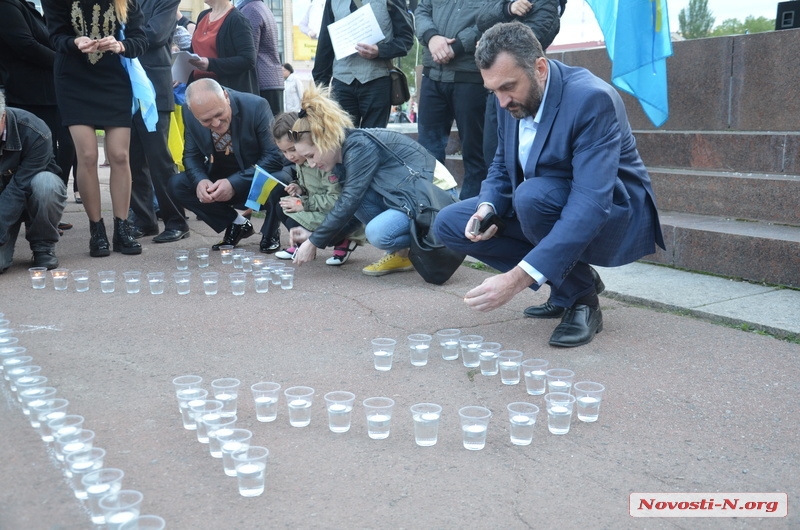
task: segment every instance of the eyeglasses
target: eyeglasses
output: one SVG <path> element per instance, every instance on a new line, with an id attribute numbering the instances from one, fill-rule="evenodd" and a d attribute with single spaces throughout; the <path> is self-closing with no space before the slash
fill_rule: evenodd
<path id="1" fill-rule="evenodd" d="M 308 133 L 312 132 L 310 130 L 298 131 L 291 130 L 290 129 L 289 134 L 293 142 L 298 142 L 302 134 Z"/>

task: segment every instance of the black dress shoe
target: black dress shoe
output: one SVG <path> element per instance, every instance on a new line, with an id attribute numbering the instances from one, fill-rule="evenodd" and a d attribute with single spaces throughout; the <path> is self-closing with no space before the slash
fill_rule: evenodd
<path id="1" fill-rule="evenodd" d="M 280 237 L 272 237 L 264 235 L 261 240 L 259 248 L 262 253 L 270 254 L 275 252 L 280 249 Z"/>
<path id="2" fill-rule="evenodd" d="M 548 301 L 543 304 L 526 308 L 523 312 L 526 317 L 545 319 L 562 317 L 566 309 L 552 304 L 548 298 Z M 590 267 L 591 272 L 594 280 L 596 294 L 601 294 L 605 289 L 605 285 L 597 272 L 594 268 Z"/>
<path id="3" fill-rule="evenodd" d="M 187 230 L 180 230 L 176 229 L 170 230 L 163 230 L 165 231 L 153 238 L 153 243 L 166 243 L 173 242 L 181 240 L 190 236 L 190 232 Z"/>
<path id="4" fill-rule="evenodd" d="M 229 245 L 235 246 L 243 239 L 251 236 L 255 233 L 254 228 L 249 220 L 242 224 L 231 224 L 226 230 L 223 240 L 216 244 L 212 245 L 212 250 L 219 251 L 220 246 Z"/>
<path id="5" fill-rule="evenodd" d="M 154 228 L 146 229 L 140 227 L 129 223 L 129 232 L 131 236 L 135 239 L 139 239 L 146 236 L 149 236 L 158 234 L 158 227 Z"/>
<path id="6" fill-rule="evenodd" d="M 44 267 L 50 270 L 57 268 L 59 264 L 58 260 L 53 249 L 47 250 L 33 250 L 33 267 Z"/>
<path id="7" fill-rule="evenodd" d="M 593 339 L 595 334 L 601 332 L 603 327 L 602 313 L 599 308 L 593 310 L 590 306 L 577 304 L 566 310 L 561 322 L 555 329 L 551 336 L 549 344 L 553 346 L 564 347 L 573 347 L 583 345 L 589 343 Z"/>
<path id="8" fill-rule="evenodd" d="M 69 230 L 73 228 L 73 224 L 66 222 L 61 221 L 63 222 L 59 222 L 57 228 L 62 231 Z"/>

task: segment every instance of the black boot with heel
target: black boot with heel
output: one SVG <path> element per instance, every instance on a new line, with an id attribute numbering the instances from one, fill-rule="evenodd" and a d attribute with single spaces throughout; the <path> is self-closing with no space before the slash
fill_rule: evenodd
<path id="1" fill-rule="evenodd" d="M 114 217 L 114 223 L 113 246 L 113 251 L 128 255 L 141 254 L 142 248 L 140 244 L 133 236 L 131 232 L 131 228 L 126 219 Z"/>
<path id="2" fill-rule="evenodd" d="M 105 257 L 110 255 L 110 247 L 103 219 L 102 218 L 96 222 L 90 221 L 90 257 Z"/>

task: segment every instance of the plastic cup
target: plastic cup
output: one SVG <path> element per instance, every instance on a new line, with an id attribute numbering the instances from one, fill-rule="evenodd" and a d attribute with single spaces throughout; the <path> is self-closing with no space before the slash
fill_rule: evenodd
<path id="1" fill-rule="evenodd" d="M 68 284 L 69 274 L 69 270 L 65 268 L 57 268 L 50 271 L 51 279 L 52 277 L 53 285 L 55 290 L 60 291 L 67 290 Z"/>
<path id="2" fill-rule="evenodd" d="M 478 367 L 480 362 L 479 355 L 479 350 L 480 344 L 484 342 L 484 338 L 482 336 L 474 335 L 465 335 L 459 337 L 460 354 L 461 354 L 463 365 L 471 368 Z"/>
<path id="3" fill-rule="evenodd" d="M 32 284 L 33 289 L 45 289 L 46 283 L 47 267 L 32 267 L 27 270 L 29 270 L 30 277 Z"/>
<path id="4" fill-rule="evenodd" d="M 271 281 L 273 285 L 281 285 L 281 273 L 283 269 L 283 265 L 278 262 L 273 262 L 269 267 L 271 275 Z"/>
<path id="5" fill-rule="evenodd" d="M 245 250 L 241 248 L 233 248 L 233 261 L 234 269 L 242 270 L 242 258 L 245 252 Z"/>
<path id="6" fill-rule="evenodd" d="M 115 271 L 99 271 L 98 274 L 101 290 L 102 293 L 109 294 L 115 292 L 115 278 L 116 274 Z"/>
<path id="7" fill-rule="evenodd" d="M 182 419 L 183 427 L 187 430 L 196 430 L 197 426 L 196 425 L 195 419 L 192 415 L 190 407 L 193 403 L 206 399 L 208 395 L 208 391 L 201 388 L 182 388 L 176 392 Z"/>
<path id="8" fill-rule="evenodd" d="M 190 414 L 193 416 L 196 426 L 196 434 L 198 442 L 205 444 L 209 444 L 209 437 L 205 419 L 210 418 L 221 418 L 220 413 L 224 404 L 217 400 L 207 400 L 194 400 L 189 403 Z"/>
<path id="9" fill-rule="evenodd" d="M 68 472 L 72 487 L 75 497 L 81 500 L 86 500 L 88 496 L 82 480 L 85 475 L 91 472 L 102 468 L 106 453 L 105 449 L 93 447 L 91 449 L 71 453 L 65 459 L 65 465 Z"/>
<path id="10" fill-rule="evenodd" d="M 481 370 L 481 374 L 485 376 L 493 376 L 498 374 L 498 365 L 497 354 L 502 347 L 500 343 L 492 342 L 485 342 L 480 344 L 479 349 L 479 365 Z"/>
<path id="11" fill-rule="evenodd" d="M 280 284 L 282 290 L 288 290 L 293 289 L 294 281 L 294 277 L 295 269 L 292 267 L 283 267 L 280 273 Z"/>
<path id="12" fill-rule="evenodd" d="M 369 438 L 379 440 L 388 438 L 390 434 L 390 430 L 393 407 L 395 403 L 393 399 L 385 397 L 373 397 L 363 400 L 363 406 L 365 411 L 367 422 L 367 429 Z"/>
<path id="13" fill-rule="evenodd" d="M 432 336 L 425 334 L 412 334 L 407 337 L 408 344 L 410 351 L 409 357 L 410 363 L 414 366 L 425 366 L 428 362 L 430 347 Z"/>
<path id="14" fill-rule="evenodd" d="M 90 450 L 93 446 L 95 435 L 94 431 L 87 429 L 81 429 L 80 431 L 56 436 L 54 447 L 57 460 L 63 462 L 68 455 L 75 452 Z"/>
<path id="15" fill-rule="evenodd" d="M 182 295 L 188 295 L 190 292 L 190 288 L 191 272 L 184 271 L 180 272 L 173 273 L 173 278 L 176 286 L 177 294 Z"/>
<path id="16" fill-rule="evenodd" d="M 467 406 L 459 409 L 459 414 L 463 437 L 463 445 L 465 449 L 472 450 L 481 450 L 485 447 L 488 424 L 492 414 L 490 410 L 484 407 L 478 406 Z"/>
<path id="17" fill-rule="evenodd" d="M 46 428 L 52 435 L 54 439 L 58 439 L 59 436 L 70 434 L 76 434 L 83 430 L 83 425 L 85 420 L 83 416 L 74 414 L 66 414 L 59 417 L 47 421 Z"/>
<path id="18" fill-rule="evenodd" d="M 103 512 L 105 519 L 106 528 L 109 530 L 118 530 L 125 523 L 136 517 L 140 514 L 140 509 L 143 498 L 142 492 L 134 490 L 121 490 L 116 493 L 111 493 L 101 498 L 99 502 L 99 507 Z"/>
<path id="19" fill-rule="evenodd" d="M 280 384 L 273 382 L 259 382 L 251 385 L 251 391 L 254 399 L 256 412 L 256 417 L 259 422 L 270 422 L 275 421 L 277 414 L 277 406 L 279 399 L 279 392 L 281 388 Z"/>
<path id="20" fill-rule="evenodd" d="M 532 443 L 536 418 L 540 408 L 534 404 L 523 402 L 509 403 L 507 407 L 509 415 L 510 429 L 510 439 L 512 444 L 526 446 Z"/>
<path id="21" fill-rule="evenodd" d="M 205 294 L 209 296 L 217 295 L 218 290 L 219 272 L 205 272 L 201 274 L 202 282 Z"/>
<path id="22" fill-rule="evenodd" d="M 188 270 L 189 266 L 189 250 L 175 250 L 174 254 L 176 262 L 176 266 L 177 270 L 182 271 Z"/>
<path id="23" fill-rule="evenodd" d="M 584 381 L 573 384 L 573 391 L 576 398 L 577 417 L 580 421 L 587 422 L 594 422 L 598 419 L 600 407 L 605 388 L 602 384 L 594 382 Z"/>
<path id="24" fill-rule="evenodd" d="M 548 416 L 548 428 L 551 433 L 557 435 L 563 435 L 568 433 L 570 429 L 571 417 L 576 399 L 574 395 L 558 392 L 545 394 L 545 399 Z"/>
<path id="25" fill-rule="evenodd" d="M 124 274 L 124 278 L 126 289 L 127 294 L 137 294 L 140 292 L 141 278 L 141 271 L 127 271 L 122 274 Z"/>
<path id="26" fill-rule="evenodd" d="M 105 496 L 117 493 L 121 490 L 122 480 L 124 476 L 124 472 L 120 469 L 112 468 L 102 468 L 97 470 L 87 473 L 81 480 L 87 494 L 87 506 L 89 510 L 92 523 L 98 525 L 102 525 L 106 523 L 104 512 L 100 506 L 100 500 Z"/>
<path id="27" fill-rule="evenodd" d="M 53 436 L 47 425 L 49 421 L 56 418 L 66 416 L 69 401 L 62 398 L 54 398 L 39 404 L 31 404 L 29 417 L 31 424 L 37 431 L 44 442 L 50 442 L 54 441 Z"/>
<path id="28" fill-rule="evenodd" d="M 520 371 L 523 354 L 521 351 L 511 350 L 506 350 L 498 352 L 498 366 L 502 384 L 507 385 L 515 385 L 519 383 L 521 378 Z"/>
<path id="29" fill-rule="evenodd" d="M 313 388 L 305 386 L 294 386 L 284 390 L 288 408 L 290 425 L 294 427 L 305 427 L 310 424 L 311 417 L 310 416 L 315 390 Z"/>
<path id="30" fill-rule="evenodd" d="M 253 272 L 252 260 L 254 256 L 254 252 L 246 251 L 242 256 L 242 272 L 246 273 Z"/>
<path id="31" fill-rule="evenodd" d="M 543 395 L 546 391 L 546 374 L 549 364 L 548 360 L 540 359 L 527 359 L 522 362 L 522 370 L 526 386 L 527 393 L 530 395 Z"/>
<path id="32" fill-rule="evenodd" d="M 234 428 L 236 429 L 227 429 L 225 433 L 217 436 L 222 454 L 223 468 L 225 475 L 233 477 L 237 476 L 236 474 L 235 463 L 232 457 L 233 452 L 244 450 L 249 447 L 252 436 L 252 432 L 246 429 Z"/>
<path id="33" fill-rule="evenodd" d="M 442 407 L 439 405 L 431 403 L 420 403 L 414 405 L 410 408 L 414 424 L 415 442 L 418 446 L 426 447 L 436 445 L 438 438 L 438 430 Z"/>
<path id="34" fill-rule="evenodd" d="M 148 282 L 151 294 L 155 295 L 159 295 L 164 293 L 165 287 L 165 278 L 163 272 L 151 272 L 147 274 Z"/>
<path id="35" fill-rule="evenodd" d="M 12 377 L 11 381 L 14 387 L 13 389 L 17 395 L 17 400 L 20 404 L 22 400 L 19 394 L 26 390 L 31 390 L 47 386 L 48 378 L 37 374 L 34 375 L 30 373 L 34 368 L 40 371 L 41 367 L 28 366 L 21 369 L 29 372 L 15 379 Z"/>
<path id="36" fill-rule="evenodd" d="M 208 434 L 208 446 L 210 455 L 214 458 L 222 458 L 222 453 L 218 436 L 227 434 L 230 430 L 234 429 L 237 421 L 237 416 L 224 416 L 216 414 L 212 415 L 207 415 L 203 418 Z"/>
<path id="37" fill-rule="evenodd" d="M 3 363 L 6 359 L 10 359 L 16 357 L 24 356 L 27 350 L 27 348 L 19 346 L 4 346 L 0 348 L 0 372 L 3 372 L 4 378 L 8 380 L 7 374 L 5 372 Z"/>
<path id="38" fill-rule="evenodd" d="M 236 415 L 237 409 L 238 393 L 241 383 L 239 379 L 233 378 L 220 378 L 211 382 L 213 398 L 222 402 L 223 406 L 221 413 L 222 416 L 231 416 Z"/>
<path id="39" fill-rule="evenodd" d="M 71 273 L 76 292 L 85 292 L 89 290 L 89 271 L 82 269 L 80 270 L 76 270 Z"/>
<path id="40" fill-rule="evenodd" d="M 350 430 L 352 412 L 355 394 L 345 391 L 335 391 L 327 393 L 324 397 L 329 419 L 329 429 L 334 433 L 344 433 Z"/>
<path id="41" fill-rule="evenodd" d="M 3 358 L 1 362 L 3 374 L 5 380 L 10 380 L 12 376 L 18 373 L 21 374 L 25 372 L 19 372 L 14 369 L 32 365 L 33 357 L 29 355 L 22 355 L 26 350 L 25 348 L 15 347 L 15 352 L 9 352 L 9 356 Z M 20 355 L 12 355 L 17 351 L 19 351 Z"/>
<path id="42" fill-rule="evenodd" d="M 374 368 L 379 371 L 391 371 L 394 349 L 396 345 L 396 340 L 389 338 L 376 338 L 371 341 L 373 350 L 374 364 Z"/>
<path id="43" fill-rule="evenodd" d="M 199 248 L 194 251 L 196 261 L 198 268 L 207 268 L 209 265 L 209 258 L 210 248 Z"/>
<path id="44" fill-rule="evenodd" d="M 229 277 L 231 292 L 234 296 L 242 296 L 245 294 L 246 286 L 246 274 L 242 272 L 237 272 L 233 273 L 229 273 Z"/>
<path id="45" fill-rule="evenodd" d="M 546 371 L 547 386 L 550 393 L 570 393 L 575 374 L 573 371 L 566 369 L 554 368 Z"/>
<path id="46" fill-rule="evenodd" d="M 30 417 L 30 408 L 31 404 L 37 404 L 54 398 L 57 393 L 57 389 L 54 387 L 44 386 L 46 387 L 40 387 L 23 390 L 19 394 L 22 404 L 23 410 L 23 414 Z"/>
<path id="47" fill-rule="evenodd" d="M 224 265 L 229 265 L 233 263 L 233 251 L 234 247 L 231 245 L 223 245 L 219 247 L 221 263 Z"/>
<path id="48" fill-rule="evenodd" d="M 265 480 L 267 460 L 269 453 L 267 448 L 259 446 L 251 446 L 244 450 L 233 453 L 232 457 L 235 463 L 236 474 L 238 481 L 239 492 L 242 497 L 255 497 L 261 495 L 265 488 Z"/>
<path id="49" fill-rule="evenodd" d="M 254 270 L 252 274 L 253 274 L 255 288 L 255 292 L 261 294 L 269 292 L 269 287 L 271 280 L 269 271 L 258 269 L 260 270 Z"/>
<path id="50" fill-rule="evenodd" d="M 444 360 L 456 360 L 459 356 L 459 337 L 461 334 L 461 330 L 452 328 L 436 331 L 436 340 L 438 341 L 443 361 Z"/>

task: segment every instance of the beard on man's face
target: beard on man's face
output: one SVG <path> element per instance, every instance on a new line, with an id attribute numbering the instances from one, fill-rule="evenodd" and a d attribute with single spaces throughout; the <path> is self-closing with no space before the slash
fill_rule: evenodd
<path id="1" fill-rule="evenodd" d="M 506 110 L 516 119 L 520 120 L 531 116 L 535 116 L 542 102 L 543 92 L 539 85 L 534 78 L 530 78 L 530 89 L 525 100 L 521 102 L 514 100 L 506 106 Z"/>

